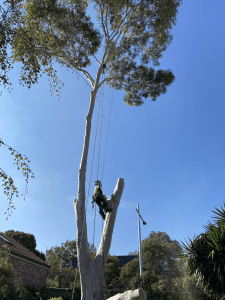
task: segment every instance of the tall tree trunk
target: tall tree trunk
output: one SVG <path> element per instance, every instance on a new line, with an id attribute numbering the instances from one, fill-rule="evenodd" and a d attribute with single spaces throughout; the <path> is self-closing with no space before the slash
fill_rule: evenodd
<path id="1" fill-rule="evenodd" d="M 81 300 L 100 300 L 101 289 L 103 288 L 102 276 L 104 272 L 108 254 L 110 248 L 113 230 L 118 206 L 123 192 L 124 184 L 124 180 L 121 178 L 118 179 L 114 192 L 116 202 L 111 200 L 107 200 L 108 207 L 112 208 L 112 212 L 106 214 L 103 232 L 100 244 L 95 258 L 93 259 L 89 251 L 87 237 L 87 230 L 85 206 L 85 191 L 86 169 L 90 137 L 91 127 L 91 122 L 97 90 L 101 72 L 101 68 L 98 69 L 95 86 L 91 94 L 90 104 L 88 113 L 86 117 L 86 129 L 83 150 L 79 172 L 78 185 L 78 197 L 74 201 L 74 205 L 76 217 L 77 237 L 76 246 L 77 244 L 77 255 L 79 266 L 81 290 Z"/>

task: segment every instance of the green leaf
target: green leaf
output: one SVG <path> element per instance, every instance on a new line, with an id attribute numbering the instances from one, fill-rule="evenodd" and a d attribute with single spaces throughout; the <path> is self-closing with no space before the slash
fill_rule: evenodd
<path id="1" fill-rule="evenodd" d="M 208 233 L 217 250 L 219 251 L 218 245 L 214 239 L 213 240 L 214 235 L 209 233 Z M 213 247 L 209 242 L 208 240 L 207 243 Z"/>

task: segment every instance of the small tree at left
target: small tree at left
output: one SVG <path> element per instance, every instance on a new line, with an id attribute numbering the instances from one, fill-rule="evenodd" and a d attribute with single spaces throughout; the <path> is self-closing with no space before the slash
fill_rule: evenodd
<path id="1" fill-rule="evenodd" d="M 21 279 L 18 279 L 17 275 L 13 269 L 13 265 L 9 262 L 9 253 L 10 251 L 6 245 L 3 245 L 4 249 L 0 249 L 0 299 L 5 298 L 8 296 L 9 292 L 10 291 L 15 293 L 17 291 L 21 291 L 21 288 L 22 284 Z M 16 279 L 15 280 L 16 282 L 14 286 L 9 280 L 10 276 L 15 276 Z"/>

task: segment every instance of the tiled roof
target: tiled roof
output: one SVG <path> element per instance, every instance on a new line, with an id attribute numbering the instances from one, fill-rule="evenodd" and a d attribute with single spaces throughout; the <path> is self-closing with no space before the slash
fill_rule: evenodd
<path id="1" fill-rule="evenodd" d="M 44 260 L 39 257 L 18 242 L 12 238 L 5 235 L 1 232 L 0 233 L 0 248 L 3 248 L 3 245 L 7 245 L 10 250 L 10 253 L 16 256 L 27 260 L 33 262 L 37 264 L 48 268 L 51 269 L 51 266 L 47 264 Z M 4 240 L 5 239 L 9 242 L 7 242 Z M 4 239 L 2 239 L 1 236 L 4 238 Z"/>

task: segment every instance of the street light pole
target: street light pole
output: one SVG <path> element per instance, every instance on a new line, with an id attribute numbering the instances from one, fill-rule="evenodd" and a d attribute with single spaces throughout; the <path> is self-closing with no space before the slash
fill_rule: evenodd
<path id="1" fill-rule="evenodd" d="M 139 241 L 139 259 L 140 271 L 140 275 L 141 277 L 143 273 L 142 264 L 142 258 L 141 243 L 141 237 L 140 222 L 140 216 L 143 222 L 143 225 L 146 225 L 147 223 L 143 221 L 143 220 L 139 212 L 139 204 L 137 204 L 137 209 L 136 209 L 138 213 L 138 225 Z"/>

